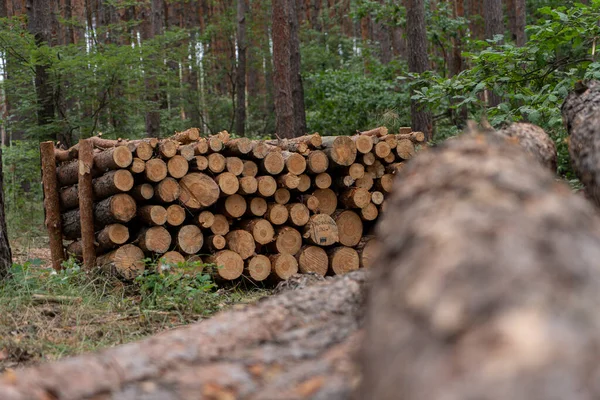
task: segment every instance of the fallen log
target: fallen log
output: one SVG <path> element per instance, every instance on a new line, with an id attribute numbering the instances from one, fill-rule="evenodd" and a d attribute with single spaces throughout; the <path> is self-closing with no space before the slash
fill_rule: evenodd
<path id="1" fill-rule="evenodd" d="M 544 166 L 548 168 L 555 174 L 557 167 L 557 150 L 554 142 L 543 129 L 535 125 L 527 123 L 515 123 L 504 129 L 497 131 L 501 134 L 517 141 L 528 153 L 534 157 Z"/>
<path id="2" fill-rule="evenodd" d="M 600 221 L 593 207 L 559 181 L 545 168 L 531 161 L 529 156 L 515 144 L 496 134 L 461 137 L 422 153 L 408 164 L 400 174 L 403 183 L 396 188 L 378 232 L 382 247 L 374 272 L 372 289 L 369 298 L 362 364 L 364 375 L 361 389 L 356 398 L 397 399 L 400 392 L 403 399 L 539 399 L 598 398 L 600 391 L 595 380 L 588 377 L 597 371 L 596 363 L 588 361 L 599 344 L 600 326 L 595 305 L 600 303 L 600 272 L 596 266 L 600 255 Z"/>

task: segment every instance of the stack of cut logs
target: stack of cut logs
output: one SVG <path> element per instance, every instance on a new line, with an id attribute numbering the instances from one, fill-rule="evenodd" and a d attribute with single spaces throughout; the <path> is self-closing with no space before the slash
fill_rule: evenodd
<path id="1" fill-rule="evenodd" d="M 164 272 L 189 259 L 215 264 L 218 277 L 227 280 L 238 279 L 242 274 L 258 282 L 266 279 L 285 280 L 295 273 L 340 274 L 370 265 L 377 245 L 368 234 L 385 205 L 385 198 L 392 188 L 393 176 L 414 153 L 425 138 L 423 133 L 404 128 L 392 135 L 385 127 L 349 136 L 322 137 L 314 134 L 292 139 L 258 141 L 245 138 L 232 138 L 226 131 L 205 138 L 193 127 L 166 139 L 114 140 L 92 137 L 67 150 L 55 149 L 51 142 L 42 143 L 42 157 L 46 213 L 55 267 L 59 267 L 65 254 L 63 238 L 67 240 L 66 253 L 86 260 L 85 232 L 90 232 L 94 263 L 130 279 L 145 269 L 143 258 L 158 259 L 158 268 Z M 90 193 L 78 184 L 84 173 L 91 175 Z M 90 163 L 83 162 L 83 144 L 90 147 Z M 85 203 L 89 202 L 91 224 L 84 216 Z"/>

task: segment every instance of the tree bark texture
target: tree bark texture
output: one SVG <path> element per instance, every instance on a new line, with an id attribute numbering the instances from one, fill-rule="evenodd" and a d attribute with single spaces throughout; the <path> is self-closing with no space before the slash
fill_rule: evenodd
<path id="1" fill-rule="evenodd" d="M 425 9 L 423 0 L 406 0 L 407 20 L 408 61 L 409 72 L 421 73 L 429 70 L 429 63 L 427 49 L 427 40 L 425 22 Z M 425 133 L 428 141 L 432 138 L 433 132 L 433 123 L 431 113 L 426 110 L 413 99 L 411 102 L 411 115 L 412 127 L 414 131 L 420 131 Z"/>
<path id="2" fill-rule="evenodd" d="M 225 312 L 206 321 L 167 333 L 136 343 L 129 344 L 94 354 L 81 356 L 16 372 L 8 379 L 0 380 L 0 397 L 4 400 L 32 400 L 52 398 L 62 400 L 89 399 L 181 399 L 216 398 L 257 399 L 348 399 L 358 379 L 358 372 L 352 358 L 360 343 L 361 334 L 359 328 L 362 318 L 363 294 L 366 283 L 366 271 L 359 271 L 299 290 L 285 292 L 238 311 Z"/>
<path id="3" fill-rule="evenodd" d="M 78 164 L 79 162 L 78 198 L 79 196 L 79 214 L 81 221 L 81 228 L 82 248 L 84 267 L 89 270 L 96 266 L 95 234 L 94 223 L 94 208 L 93 210 L 94 195 L 91 172 L 93 168 L 93 147 L 91 141 L 83 139 L 79 141 L 80 147 Z"/>
<path id="4" fill-rule="evenodd" d="M 301 72 L 301 59 L 300 50 L 299 27 L 296 0 L 287 0 L 289 5 L 290 47 L 290 74 L 292 94 L 292 98 L 294 109 L 294 137 L 299 137 L 307 133 L 307 128 L 302 77 Z"/>
<path id="5" fill-rule="evenodd" d="M 2 161 L 2 151 L 0 148 L 0 279 L 4 278 L 8 273 L 12 265 L 12 254 L 8 237 L 8 232 L 6 222 L 6 217 L 4 203 Z M 55 197 L 55 206 L 58 199 Z M 58 220 L 60 227 L 60 217 L 59 215 Z M 63 257 L 64 259 L 64 252 L 62 252 Z M 55 179 L 53 183 L 57 183 Z M 54 210 L 57 211 L 56 206 Z M 53 266 L 54 264 L 54 257 L 53 259 Z"/>
<path id="6" fill-rule="evenodd" d="M 596 379 L 587 379 L 600 373 L 600 368 L 590 357 L 600 345 L 600 326 L 594 305 L 600 303 L 600 272 L 596 266 L 600 255 L 600 220 L 593 207 L 540 165 L 533 163 L 522 150 L 498 134 L 460 137 L 419 155 L 398 175 L 403 184 L 397 186 L 378 232 L 383 247 L 374 269 L 373 284 L 368 301 L 365 344 L 362 357 L 363 380 L 359 398 L 396 399 L 401 392 L 403 399 L 498 399 L 597 398 L 600 394 Z"/>
<path id="7" fill-rule="evenodd" d="M 246 17 L 247 11 L 246 0 L 237 0 L 237 39 L 238 61 L 236 71 L 236 108 L 235 112 L 236 128 L 236 132 L 238 136 L 245 136 L 246 111 L 246 59 L 247 53 L 246 26 Z"/>
<path id="8" fill-rule="evenodd" d="M 291 138 L 295 137 L 294 103 L 292 94 L 291 63 L 291 36 L 289 20 L 289 0 L 273 0 L 273 23 L 272 27 L 273 35 L 273 62 L 274 68 L 273 79 L 276 121 L 276 132 L 279 137 L 284 138 Z"/>
<path id="9" fill-rule="evenodd" d="M 493 39 L 495 35 L 501 35 L 505 33 L 503 18 L 502 0 L 483 0 L 484 16 L 485 36 L 486 39 Z M 499 105 L 502 101 L 501 97 L 490 90 L 488 90 L 488 106 L 495 107 Z M 503 41 L 499 42 L 503 44 Z"/>
<path id="10" fill-rule="evenodd" d="M 47 230 L 49 234 L 49 244 L 51 255 L 53 269 L 58 270 L 62 268 L 62 263 L 65 259 L 65 257 L 62 240 L 62 224 L 60 210 L 60 203 L 58 193 L 58 181 L 56 171 L 56 164 L 54 154 L 54 145 L 52 141 L 40 143 L 40 147 L 42 170 L 42 175 L 44 198 L 45 224 Z M 0 222 L 5 224 L 5 217 Z M 3 194 L 0 194 L 1 198 L 3 201 Z M 3 206 L 0 211 L 4 212 Z M 2 176 L 0 173 L 0 180 Z"/>

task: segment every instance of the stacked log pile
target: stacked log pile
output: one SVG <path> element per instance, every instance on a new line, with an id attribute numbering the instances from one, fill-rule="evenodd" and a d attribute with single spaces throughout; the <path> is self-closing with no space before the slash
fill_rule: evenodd
<path id="1" fill-rule="evenodd" d="M 349 136 L 323 137 L 317 134 L 286 140 L 253 141 L 246 138 L 232 138 L 226 131 L 204 138 L 193 128 L 167 139 L 109 140 L 96 137 L 84 140 L 69 150 L 58 150 L 49 142 L 42 144 L 47 224 L 51 237 L 54 266 L 58 269 L 66 253 L 85 259 L 87 267 L 96 264 L 127 278 L 133 278 L 144 269 L 143 258 L 160 259 L 159 267 L 176 264 L 190 258 L 217 265 L 216 273 L 220 279 L 235 280 L 243 274 L 256 281 L 283 281 L 296 273 L 343 274 L 370 265 L 376 245 L 369 233 L 385 205 L 386 196 L 391 192 L 394 174 L 415 154 L 415 150 L 425 140 L 422 133 L 403 129 L 397 134 L 390 134 L 385 127 Z"/>

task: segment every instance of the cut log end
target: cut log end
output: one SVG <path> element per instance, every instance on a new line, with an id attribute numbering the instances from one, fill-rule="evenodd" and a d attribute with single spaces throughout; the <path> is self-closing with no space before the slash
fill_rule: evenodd
<path id="1" fill-rule="evenodd" d="M 274 195 L 277 188 L 277 183 L 272 176 L 261 176 L 256 178 L 257 180 L 258 188 L 257 193 L 261 196 L 265 197 L 269 197 Z"/>
<path id="2" fill-rule="evenodd" d="M 208 262 L 216 265 L 216 271 L 219 277 L 225 280 L 234 280 L 238 278 L 243 274 L 244 262 L 240 255 L 233 251 L 229 250 L 222 250 L 207 259 Z"/>
<path id="3" fill-rule="evenodd" d="M 330 268 L 333 273 L 337 275 L 342 275 L 355 270 L 359 269 L 360 265 L 360 261 L 359 256 L 356 250 L 351 247 L 337 247 L 329 251 L 329 258 Z"/>
<path id="4" fill-rule="evenodd" d="M 222 155 L 218 153 L 214 153 L 209 155 L 207 159 L 208 163 L 208 168 L 211 172 L 216 173 L 220 173 L 224 171 L 226 167 L 226 158 Z"/>
<path id="5" fill-rule="evenodd" d="M 277 228 L 277 232 L 275 241 L 270 245 L 271 250 L 278 253 L 295 255 L 299 252 L 302 246 L 302 237 L 300 233 L 296 229 L 286 226 Z"/>
<path id="6" fill-rule="evenodd" d="M 351 247 L 355 246 L 359 243 L 363 233 L 363 224 L 360 216 L 355 212 L 348 210 L 339 210 L 334 213 L 333 217 L 338 229 L 339 243 L 345 246 Z"/>
<path id="7" fill-rule="evenodd" d="M 146 252 L 151 253 L 163 254 L 163 253 L 167 252 L 171 244 L 172 238 L 168 231 L 163 226 L 157 226 L 143 229 L 138 236 L 138 243 L 140 248 Z"/>
<path id="8" fill-rule="evenodd" d="M 149 181 L 157 183 L 161 181 L 167 177 L 168 170 L 167 165 L 163 160 L 157 159 L 151 159 L 146 162 L 145 169 L 145 176 Z"/>
<path id="9" fill-rule="evenodd" d="M 326 152 L 331 160 L 336 164 L 342 166 L 349 166 L 355 162 L 357 150 L 355 144 L 350 137 L 342 136 L 333 137 L 323 138 L 323 143 L 326 148 Z"/>
<path id="10" fill-rule="evenodd" d="M 289 213 L 289 219 L 292 224 L 296 226 L 303 226 L 307 224 L 310 217 L 310 212 L 308 208 L 304 204 L 300 203 L 287 204 L 287 208 Z"/>
<path id="11" fill-rule="evenodd" d="M 315 174 L 319 174 L 324 172 L 328 170 L 329 164 L 329 160 L 326 154 L 323 151 L 317 150 L 312 152 L 308 155 L 307 162 L 307 167 L 309 171 Z"/>
<path id="12" fill-rule="evenodd" d="M 186 216 L 186 212 L 184 208 L 176 204 L 172 204 L 166 209 L 167 213 L 167 218 L 166 223 L 169 225 L 174 227 L 182 225 L 185 220 Z"/>
<path id="13" fill-rule="evenodd" d="M 211 232 L 216 235 L 220 235 L 224 236 L 229 232 L 230 228 L 229 222 L 225 216 L 220 214 L 216 214 L 215 216 L 214 214 L 214 220 L 212 225 L 210 228 Z"/>
<path id="14" fill-rule="evenodd" d="M 273 225 L 282 225 L 286 223 L 289 217 L 289 213 L 287 209 L 284 205 L 273 203 L 275 204 L 269 204 L 267 208 L 266 217 Z"/>
<path id="15" fill-rule="evenodd" d="M 139 218 L 146 224 L 154 226 L 159 226 L 164 225 L 167 221 L 167 211 L 164 207 L 157 205 L 147 205 L 139 208 L 138 213 Z"/>
<path id="16" fill-rule="evenodd" d="M 181 192 L 178 200 L 186 207 L 195 210 L 211 206 L 220 198 L 220 189 L 216 182 L 210 177 L 201 173 L 189 173 L 180 180 Z"/>
<path id="17" fill-rule="evenodd" d="M 313 244 L 320 246 L 329 246 L 339 242 L 339 235 L 337 226 L 334 220 L 328 214 L 318 214 L 312 216 L 305 228 L 303 237 Z"/>
<path id="18" fill-rule="evenodd" d="M 143 273 L 145 268 L 144 259 L 145 257 L 143 251 L 138 247 L 131 244 L 123 246 L 116 250 L 106 255 L 99 257 L 97 261 L 97 265 L 104 270 L 117 275 L 127 280 L 133 279 Z"/>
<path id="19" fill-rule="evenodd" d="M 177 234 L 177 245 L 181 252 L 190 255 L 198 253 L 201 249 L 203 245 L 204 241 L 203 235 L 200 229 L 195 225 L 185 225 L 180 228 Z"/>
<path id="20" fill-rule="evenodd" d="M 331 215 L 336 210 L 338 202 L 337 196 L 333 190 L 329 189 L 318 189 L 312 194 L 318 199 L 319 205 L 319 210 L 321 213 Z"/>
<path id="21" fill-rule="evenodd" d="M 228 249 L 237 253 L 244 260 L 248 258 L 254 254 L 256 249 L 254 238 L 252 234 L 244 230 L 238 230 L 234 230 L 228 233 L 225 237 L 227 244 Z"/>
<path id="22" fill-rule="evenodd" d="M 226 215 L 231 218 L 238 218 L 242 217 L 245 213 L 247 209 L 247 205 L 246 201 L 244 197 L 238 194 L 233 195 L 229 196 L 225 199 L 223 206 L 223 210 Z"/>
<path id="23" fill-rule="evenodd" d="M 197 218 L 198 224 L 201 228 L 207 229 L 211 228 L 215 220 L 215 216 L 212 212 L 208 211 L 201 211 L 203 212 L 199 213 Z"/>
<path id="24" fill-rule="evenodd" d="M 269 258 L 271 262 L 272 270 L 272 276 L 277 280 L 287 280 L 298 272 L 298 263 L 296 259 L 292 255 L 288 254 L 276 254 L 274 255 L 270 255 Z"/>
<path id="25" fill-rule="evenodd" d="M 172 177 L 176 179 L 180 179 L 187 174 L 189 168 L 189 164 L 187 160 L 183 156 L 179 155 L 176 155 L 168 160 L 167 166 L 168 174 Z"/>
<path id="26" fill-rule="evenodd" d="M 155 197 L 160 201 L 164 203 L 171 203 L 175 201 L 180 197 L 181 193 L 181 188 L 177 180 L 171 177 L 167 177 L 160 182 L 156 187 L 155 192 Z"/>
<path id="27" fill-rule="evenodd" d="M 258 282 L 263 281 L 268 278 L 271 273 L 271 261 L 267 256 L 263 255 L 257 255 L 250 258 L 247 262 L 247 269 L 251 279 Z"/>
<path id="28" fill-rule="evenodd" d="M 272 175 L 278 175 L 284 170 L 285 166 L 285 162 L 282 153 L 276 151 L 272 151 L 266 155 L 266 156 L 262 161 L 262 166 L 264 170 L 268 173 Z"/>
<path id="29" fill-rule="evenodd" d="M 328 173 L 324 172 L 319 174 L 315 177 L 315 186 L 319 189 L 326 189 L 330 187 L 332 183 L 332 179 L 330 175 Z"/>
<path id="30" fill-rule="evenodd" d="M 325 276 L 328 270 L 329 260 L 327 253 L 323 248 L 316 246 L 303 246 L 297 257 L 300 272 L 305 273 L 315 273 L 321 276 Z"/>
<path id="31" fill-rule="evenodd" d="M 291 197 L 290 191 L 288 189 L 284 188 L 281 188 L 277 189 L 274 195 L 274 199 L 277 204 L 281 204 L 284 205 L 288 203 Z"/>
<path id="32" fill-rule="evenodd" d="M 267 211 L 268 205 L 267 201 L 263 198 L 259 197 L 255 197 L 250 200 L 250 204 L 249 209 L 250 215 L 254 216 L 261 217 L 265 215 Z"/>
<path id="33" fill-rule="evenodd" d="M 243 176 L 254 177 L 258 174 L 258 167 L 256 163 L 252 161 L 244 161 L 243 164 L 244 164 L 242 174 Z"/>
<path id="34" fill-rule="evenodd" d="M 257 243 L 261 245 L 265 245 L 270 243 L 274 240 L 275 232 L 273 227 L 271 223 L 265 219 L 259 218 L 244 221 L 241 225 L 242 228 L 251 233 Z"/>

